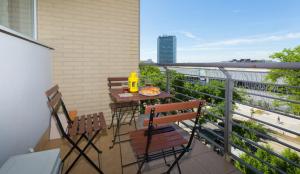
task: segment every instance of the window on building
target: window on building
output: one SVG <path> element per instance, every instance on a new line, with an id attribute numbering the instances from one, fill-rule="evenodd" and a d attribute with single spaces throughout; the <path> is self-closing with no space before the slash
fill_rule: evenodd
<path id="1" fill-rule="evenodd" d="M 18 32 L 26 36 L 28 36 L 35 39 L 35 0 L 0 0 L 0 25 L 4 26 L 8 28 Z"/>

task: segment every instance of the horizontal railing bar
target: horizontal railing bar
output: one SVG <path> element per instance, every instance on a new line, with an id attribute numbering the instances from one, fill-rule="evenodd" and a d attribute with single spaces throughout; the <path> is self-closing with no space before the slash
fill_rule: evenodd
<path id="1" fill-rule="evenodd" d="M 217 127 L 222 130 L 224 130 L 224 127 L 222 127 L 207 119 L 204 119 L 204 120 Z"/>
<path id="2" fill-rule="evenodd" d="M 223 147 L 209 138 L 205 135 L 200 132 L 198 131 L 200 130 L 196 130 L 196 132 L 198 135 L 198 136 L 203 138 L 209 142 L 211 144 L 218 147 L 219 148 L 223 151 L 224 151 L 224 147 Z"/>
<path id="3" fill-rule="evenodd" d="M 285 161 L 294 165 L 295 166 L 300 167 L 300 164 L 295 163 L 295 162 L 288 159 L 270 150 L 263 146 L 258 144 L 259 143 L 253 142 L 253 141 L 243 137 L 234 132 L 231 133 L 233 134 L 243 140 L 244 140 L 252 145 L 253 145 L 260 148 L 261 149 L 262 149 L 271 154 L 279 158 L 280 158 Z"/>
<path id="4" fill-rule="evenodd" d="M 284 84 L 277 84 L 265 82 L 258 82 L 254 81 L 242 80 L 234 79 L 232 80 L 236 82 L 240 82 L 251 83 L 256 84 L 269 85 L 278 87 L 293 88 L 300 88 L 300 86 L 292 86 Z"/>
<path id="5" fill-rule="evenodd" d="M 248 116 L 244 114 L 239 113 L 234 111 L 232 111 L 233 114 L 237 114 L 239 115 L 250 119 L 256 121 L 270 126 L 281 130 L 284 131 L 288 132 L 295 135 L 300 136 L 300 133 L 295 132 L 285 128 L 278 126 L 275 125 L 261 120 L 259 120 L 255 118 Z"/>
<path id="6" fill-rule="evenodd" d="M 271 110 L 258 106 L 250 105 L 246 103 L 238 101 L 233 101 L 233 102 L 245 105 L 251 107 L 253 107 L 259 109 L 264 110 L 278 114 L 279 114 L 292 118 L 300 120 L 300 117 L 290 115 L 285 113 L 279 112 L 275 110 Z M 195 98 L 190 96 L 182 93 L 180 93 L 176 91 L 174 92 L 180 95 L 182 95 L 188 98 L 195 99 L 197 98 Z M 181 88 L 182 88 L 184 87 L 180 87 L 176 85 L 173 85 L 173 86 Z M 184 88 L 184 89 L 189 90 L 189 89 Z M 197 91 L 192 90 L 192 91 L 197 92 Z M 208 96 L 209 95 L 211 94 L 208 94 Z M 206 93 L 203 94 L 206 94 L 207 95 Z"/>
<path id="7" fill-rule="evenodd" d="M 195 122 L 195 120 L 188 120 L 194 124 Z M 188 125 L 189 124 L 185 123 L 187 121 L 180 121 L 183 122 Z M 193 127 L 193 126 L 192 125 L 192 127 Z"/>
<path id="8" fill-rule="evenodd" d="M 206 105 L 207 105 L 211 107 L 215 107 L 221 109 L 223 112 L 225 110 L 224 106 L 222 107 L 221 105 L 217 105 L 213 103 L 207 102 L 206 101 Z"/>
<path id="9" fill-rule="evenodd" d="M 271 85 L 277 87 L 293 88 L 297 88 L 300 89 L 300 86 L 294 86 L 283 84 L 277 84 L 265 82 L 259 82 L 246 80 L 238 79 L 233 79 L 235 78 L 231 79 L 235 82 L 239 82 L 250 83 L 254 84 Z M 197 76 L 199 77 L 202 78 L 209 78 L 211 80 L 217 80 L 224 81 L 227 79 L 224 77 L 219 77 L 209 76 L 199 75 L 201 76 Z M 186 76 L 191 76 L 198 77 L 196 76 L 197 75 L 191 74 L 182 73 L 178 72 Z"/>
<path id="10" fill-rule="evenodd" d="M 221 77 L 207 76 L 200 76 L 202 75 L 198 76 L 199 77 L 205 78 L 209 78 L 211 80 L 221 80 L 225 81 L 227 79 L 225 77 Z M 189 74 L 177 72 L 179 73 L 186 76 L 191 76 L 198 77 L 197 76 L 193 74 Z"/>
<path id="11" fill-rule="evenodd" d="M 223 118 L 219 116 L 214 113 L 211 112 L 206 109 L 204 109 L 204 112 L 206 112 L 211 115 L 219 119 L 224 121 L 224 118 Z"/>
<path id="12" fill-rule="evenodd" d="M 225 90 L 225 88 L 215 86 L 211 85 L 206 85 L 208 84 L 202 85 L 201 83 L 197 82 L 192 82 L 187 80 L 175 79 L 182 82 L 186 82 L 194 84 L 198 84 L 202 86 L 204 86 L 213 87 L 213 88 Z"/>
<path id="13" fill-rule="evenodd" d="M 276 170 L 277 171 L 282 174 L 286 174 L 285 172 L 278 168 L 274 166 L 273 166 L 269 163 L 259 158 L 251 153 L 250 153 L 246 150 L 245 150 L 241 147 L 240 146 L 235 144 L 231 144 L 232 146 L 242 151 L 248 155 L 265 164 L 269 167 Z"/>
<path id="14" fill-rule="evenodd" d="M 192 130 L 193 126 L 186 123 L 184 122 L 186 121 L 180 121 L 180 123 Z M 193 124 L 194 124 L 194 123 L 193 122 Z"/>
<path id="15" fill-rule="evenodd" d="M 178 101 L 185 101 L 183 100 L 182 100 L 176 97 L 171 97 L 174 99 Z"/>
<path id="16" fill-rule="evenodd" d="M 171 83 L 172 86 L 183 89 L 187 90 L 200 94 L 209 96 L 215 98 L 223 100 L 226 98 L 216 96 L 209 94 L 197 91 L 189 89 L 179 86 L 172 84 Z"/>
<path id="17" fill-rule="evenodd" d="M 207 71 L 214 70 L 219 70 L 219 68 L 215 67 L 215 69 L 204 67 L 193 67 L 195 68 L 191 67 L 193 68 L 187 68 L 185 69 L 200 70 L 209 70 Z M 256 73 L 269 73 L 266 71 L 261 71 L 249 70 L 248 68 L 247 72 Z M 244 71 L 237 69 L 229 69 L 226 71 L 231 72 L 244 72 Z M 170 69 L 175 69 L 180 68 L 182 67 L 173 67 Z"/>
<path id="18" fill-rule="evenodd" d="M 293 103 L 300 104 L 300 101 L 296 101 L 287 99 L 281 98 L 270 96 L 259 94 L 254 93 L 250 92 L 243 91 L 234 89 L 234 91 L 244 93 L 250 95 L 258 96 L 271 99 L 278 100 L 282 101 L 287 102 Z"/>
<path id="19" fill-rule="evenodd" d="M 288 114 L 287 114 L 283 112 L 281 112 L 274 110 L 267 109 L 260 106 L 255 105 L 251 105 L 240 101 L 234 100 L 232 100 L 232 102 L 237 103 L 251 107 L 258 109 L 264 110 L 267 111 L 278 114 L 283 115 L 287 117 L 289 117 L 295 119 L 300 120 L 300 116 L 295 116 Z"/>
<path id="20" fill-rule="evenodd" d="M 283 87 L 298 88 L 300 88 L 300 86 L 293 86 L 282 84 L 277 84 L 265 82 L 260 82 L 250 81 L 244 80 L 232 79 L 235 81 L 245 82 L 254 83 L 268 85 Z M 206 78 L 205 77 L 218 79 L 220 80 L 224 80 L 227 78 L 222 78 L 210 76 L 200 76 L 198 77 L 202 77 Z M 146 65 L 159 66 L 161 65 L 155 64 L 147 64 L 141 63 L 141 65 Z M 198 75 L 192 74 L 188 74 L 177 72 L 184 75 L 192 76 L 196 76 Z M 177 67 L 174 68 L 183 68 L 185 67 L 180 67 L 181 66 Z M 275 69 L 281 69 L 284 67 L 280 68 L 281 67 L 277 68 Z M 248 72 L 250 71 L 246 71 L 244 72 Z M 230 71 L 232 70 L 227 70 Z M 237 64 L 236 62 L 235 64 Z M 225 66 L 224 68 L 226 68 Z M 243 72 L 242 70 L 241 72 Z"/>
<path id="21" fill-rule="evenodd" d="M 240 158 L 232 154 L 231 155 L 232 159 L 241 163 L 253 171 L 257 174 L 263 174 L 263 173 L 252 166 L 250 165 Z"/>
<path id="22" fill-rule="evenodd" d="M 254 84 L 257 84 L 270 85 L 278 87 L 285 87 L 292 88 L 296 88 L 300 89 L 300 86 L 294 86 L 283 84 L 277 84 L 265 82 L 258 82 L 245 80 L 239 79 L 231 79 L 237 82 L 256 83 Z M 226 80 L 225 76 L 224 78 L 220 77 L 206 76 L 201 75 L 189 74 L 178 72 L 178 73 L 188 76 L 204 78 L 210 78 L 216 80 Z M 243 72 L 250 72 L 248 71 L 240 71 Z M 183 68 L 185 67 L 181 67 L 179 68 Z M 230 73 L 230 70 L 229 71 Z"/>
<path id="23" fill-rule="evenodd" d="M 224 63 L 220 62 L 217 62 L 213 63 L 184 63 L 164 64 L 149 64 L 141 63 L 141 65 L 154 65 L 168 67 L 175 67 L 179 66 L 192 67 L 210 67 L 229 68 L 249 68 L 268 69 L 286 69 L 299 70 L 300 68 L 300 63 L 296 62 L 282 62 L 262 63 L 244 63 L 228 62 Z"/>
<path id="24" fill-rule="evenodd" d="M 267 134 L 264 134 L 260 132 L 255 130 L 256 129 L 249 128 L 241 124 L 234 122 L 236 121 L 231 121 L 233 125 L 235 125 L 241 128 L 246 129 L 249 131 L 252 131 L 258 135 L 259 135 L 265 138 L 273 141 L 287 147 L 292 149 L 298 152 L 300 152 L 300 148 L 299 150 L 298 148 L 288 144 L 277 139 Z"/>
<path id="25" fill-rule="evenodd" d="M 278 143 L 293 149 L 299 152 L 299 149 L 295 147 L 289 145 L 285 143 L 275 139 L 270 136 L 267 136 L 264 134 L 259 133 L 260 135 L 270 139 L 272 139 L 272 141 L 274 141 Z M 210 114 L 215 117 L 216 117 L 221 120 L 223 120 L 223 118 L 221 118 L 215 114 L 208 111 L 209 110 L 204 110 L 204 112 L 206 112 Z M 221 126 L 215 124 L 210 121 L 209 122 L 212 124 L 222 129 L 224 128 L 219 127 Z M 184 96 L 188 97 L 193 98 L 193 97 L 186 95 Z M 251 119 L 252 117 L 247 116 L 247 118 Z M 251 130 L 251 131 L 255 131 L 257 134 L 258 132 L 252 129 Z M 290 131 L 287 129 L 283 131 L 288 131 L 286 132 Z M 296 132 L 289 132 L 294 134 Z M 239 115 L 241 114 L 237 113 L 235 113 Z M 232 123 L 235 123 L 236 125 L 238 124 L 234 122 Z M 243 128 L 246 128 L 246 127 L 243 126 Z M 280 127 L 275 127 L 278 128 L 282 128 Z M 249 131 L 250 129 L 247 128 Z M 205 119 L 207 121 L 209 120 Z M 260 122 L 257 120 L 256 120 L 256 121 Z M 242 125 L 237 125 L 239 126 L 240 126 Z M 264 123 L 263 121 L 262 123 Z M 271 123 L 267 123 L 269 124 Z M 270 126 L 272 125 L 268 125 Z"/>
<path id="26" fill-rule="evenodd" d="M 179 124 L 183 124 L 183 125 L 189 129 L 190 129 L 190 132 L 188 133 L 191 133 L 194 126 L 190 125 L 184 121 L 180 121 Z M 193 124 L 196 122 L 191 123 Z M 177 125 L 179 126 L 181 125 Z M 195 134 L 195 136 L 196 136 L 196 135 Z M 199 135 L 198 134 L 198 136 L 199 136 Z"/>
<path id="27" fill-rule="evenodd" d="M 197 99 L 195 98 L 190 96 L 179 92 L 175 91 L 175 93 L 186 97 L 192 99 Z"/>
<path id="28" fill-rule="evenodd" d="M 238 79 L 233 79 L 235 78 L 231 79 L 235 82 L 239 82 L 248 83 L 259 85 L 271 85 L 275 87 L 293 88 L 295 88 L 300 89 L 300 86 L 294 86 L 283 84 L 277 84 L 265 82 L 259 82 L 246 80 Z M 225 76 L 224 78 L 220 77 L 206 76 L 199 76 L 201 78 L 209 78 L 211 80 L 215 80 L 224 81 L 226 80 Z M 188 74 L 186 74 L 180 73 L 187 76 L 193 76 L 197 77 L 196 75 Z M 240 88 L 242 88 L 241 86 Z"/>
<path id="29" fill-rule="evenodd" d="M 210 114 L 215 117 L 216 117 L 221 120 L 224 120 L 224 118 L 222 118 L 219 116 L 218 116 L 215 114 L 211 112 L 210 112 L 206 109 L 204 109 L 204 112 L 206 112 Z M 188 98 L 195 99 L 197 99 L 188 95 L 183 94 L 175 91 L 176 94 L 182 95 Z M 178 99 L 178 100 L 183 101 L 183 100 Z M 214 107 L 218 107 L 220 106 L 216 106 Z M 209 104 L 211 103 L 206 103 Z M 174 98 L 176 98 L 175 96 Z"/>
<path id="30" fill-rule="evenodd" d="M 204 129 L 212 134 L 216 136 L 224 141 L 224 137 L 221 136 L 216 133 L 208 128 L 207 128 L 203 126 L 201 126 L 201 129 Z"/>
<path id="31" fill-rule="evenodd" d="M 221 120 L 224 120 L 224 118 L 222 118 L 219 116 L 211 112 L 210 112 L 206 109 L 204 109 L 204 112 L 206 112 L 217 118 Z M 188 95 L 183 94 L 175 91 L 176 94 L 182 95 L 188 98 L 195 99 L 197 99 Z M 219 106 L 211 106 L 214 107 L 218 107 L 221 108 Z M 210 103 L 208 102 L 207 103 L 210 107 Z M 183 100 L 178 99 L 178 100 L 183 101 Z M 175 96 L 174 98 L 176 98 Z M 222 107 L 221 109 L 223 109 Z"/>
<path id="32" fill-rule="evenodd" d="M 179 72 L 179 71 L 172 69 L 173 70 L 182 75 L 184 75 L 188 77 L 195 77 L 200 78 L 198 77 L 202 78 L 200 77 L 205 78 L 214 78 L 214 76 L 210 76 L 200 75 L 192 74 Z M 223 77 L 225 78 L 217 77 L 216 78 L 224 79 L 224 80 L 227 78 Z M 182 69 L 186 69 L 184 67 L 180 67 Z M 217 68 L 216 70 L 218 70 Z"/>

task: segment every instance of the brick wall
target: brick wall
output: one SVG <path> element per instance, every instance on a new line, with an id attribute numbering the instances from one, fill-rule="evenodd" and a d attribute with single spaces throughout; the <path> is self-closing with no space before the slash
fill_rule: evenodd
<path id="1" fill-rule="evenodd" d="M 132 71 L 137 71 L 138 67 L 139 59 L 139 0 L 42 0 L 38 0 L 38 40 L 54 48 L 53 57 L 53 83 L 59 84 L 69 111 L 76 108 L 80 114 L 92 112 L 103 111 L 109 122 L 111 114 L 108 107 L 110 100 L 108 94 L 107 77 L 112 76 L 126 76 Z"/>

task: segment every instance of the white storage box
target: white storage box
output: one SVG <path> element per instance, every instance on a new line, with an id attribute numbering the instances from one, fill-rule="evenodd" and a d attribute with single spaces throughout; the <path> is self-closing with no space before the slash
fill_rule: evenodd
<path id="1" fill-rule="evenodd" d="M 19 155 L 13 156 L 8 159 L 0 169 L 0 174 L 57 174 L 61 173 L 60 170 L 61 159 L 60 158 L 60 149 L 52 149 L 54 150 L 50 150 L 38 152 Z"/>

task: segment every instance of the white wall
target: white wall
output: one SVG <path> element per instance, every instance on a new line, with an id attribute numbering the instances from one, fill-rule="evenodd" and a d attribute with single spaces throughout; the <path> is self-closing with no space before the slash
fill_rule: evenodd
<path id="1" fill-rule="evenodd" d="M 46 102 L 45 92 L 51 85 L 51 50 L 47 48 L 16 37 L 5 34 L 0 31 L 0 166 L 12 155 L 28 152 L 28 147 L 34 147 L 49 125 L 49 111 Z"/>

